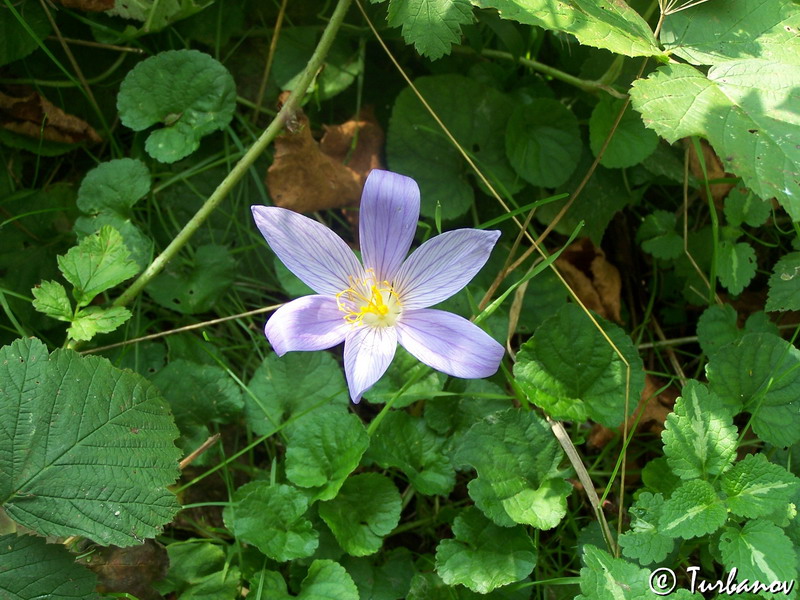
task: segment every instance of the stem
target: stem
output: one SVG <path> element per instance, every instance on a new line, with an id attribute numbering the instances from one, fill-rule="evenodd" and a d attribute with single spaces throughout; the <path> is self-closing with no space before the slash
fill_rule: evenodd
<path id="1" fill-rule="evenodd" d="M 285 121 L 299 108 L 300 101 L 322 65 L 348 10 L 351 0 L 339 0 L 335 9 L 317 47 L 284 105 L 266 129 L 215 190 L 204 204 L 163 251 L 130 286 L 127 290 L 114 301 L 113 306 L 124 306 L 131 302 L 142 290 L 183 247 L 254 163 L 257 158 L 277 136 L 282 129 Z"/>

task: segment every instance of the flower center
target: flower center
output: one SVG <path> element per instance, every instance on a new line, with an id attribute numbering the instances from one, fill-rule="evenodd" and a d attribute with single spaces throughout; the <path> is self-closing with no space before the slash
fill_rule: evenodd
<path id="1" fill-rule="evenodd" d="M 355 325 L 365 324 L 374 327 L 386 327 L 393 326 L 402 311 L 402 306 L 396 293 L 387 281 L 376 283 L 373 279 L 364 280 L 351 279 L 351 287 L 337 294 L 336 298 L 338 307 L 344 314 L 344 320 Z"/>

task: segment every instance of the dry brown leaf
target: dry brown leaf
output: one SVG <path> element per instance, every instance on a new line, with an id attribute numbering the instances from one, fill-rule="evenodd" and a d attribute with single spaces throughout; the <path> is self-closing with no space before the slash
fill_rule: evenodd
<path id="1" fill-rule="evenodd" d="M 325 133 L 320 142 L 320 148 L 322 152 L 341 163 L 345 164 L 359 175 L 363 183 L 371 170 L 382 167 L 380 156 L 384 143 L 384 132 L 376 120 L 371 107 L 365 107 L 358 116 L 340 125 L 324 126 Z M 353 138 L 357 139 L 356 147 L 351 150 Z"/>
<path id="2" fill-rule="evenodd" d="M 102 593 L 128 593 L 142 600 L 159 600 L 163 597 L 151 586 L 152 582 L 160 580 L 166 576 L 169 566 L 169 560 L 165 549 L 160 543 L 148 539 L 143 545 L 123 548 L 115 546 L 100 548 L 88 555 L 84 562 L 98 577 L 98 590 Z"/>
<path id="3" fill-rule="evenodd" d="M 586 307 L 603 317 L 614 322 L 621 322 L 621 279 L 618 269 L 606 260 L 603 250 L 595 246 L 589 238 L 583 238 L 576 241 L 563 251 L 555 264 L 577 296 Z"/>
<path id="4" fill-rule="evenodd" d="M 57 0 L 59 3 L 68 8 L 91 12 L 102 12 L 114 8 L 115 4 L 115 0 Z"/>
<path id="5" fill-rule="evenodd" d="M 72 144 L 87 141 L 93 143 L 98 143 L 102 140 L 94 129 L 82 119 L 66 113 L 61 109 L 36 92 L 30 92 L 12 95 L 0 92 L 0 126 L 10 131 L 38 139 L 43 138 L 50 141 Z"/>

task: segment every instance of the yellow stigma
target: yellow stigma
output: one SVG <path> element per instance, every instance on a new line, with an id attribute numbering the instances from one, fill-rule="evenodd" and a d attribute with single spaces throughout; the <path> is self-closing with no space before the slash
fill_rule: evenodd
<path id="1" fill-rule="evenodd" d="M 401 304 L 391 285 L 385 281 L 378 284 L 371 278 L 365 281 L 351 278 L 351 287 L 341 292 L 336 295 L 338 308 L 344 313 L 344 320 L 351 324 L 358 325 L 364 324 L 375 327 L 384 327 L 393 326 L 401 312 Z"/>

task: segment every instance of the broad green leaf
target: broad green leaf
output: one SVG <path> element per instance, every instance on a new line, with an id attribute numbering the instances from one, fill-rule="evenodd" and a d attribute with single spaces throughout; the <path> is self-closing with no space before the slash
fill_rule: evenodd
<path id="1" fill-rule="evenodd" d="M 335 499 L 319 504 L 319 514 L 330 528 L 342 548 L 352 556 L 363 556 L 375 553 L 381 548 L 384 536 L 388 535 L 398 525 L 401 508 L 401 498 L 397 489 L 390 479 L 377 473 L 365 473 L 350 477 L 344 483 Z"/>
<path id="2" fill-rule="evenodd" d="M 344 557 L 341 562 L 353 579 L 359 590 L 361 599 L 378 600 L 405 600 L 408 594 L 412 578 L 416 575 L 411 551 L 404 547 L 398 547 L 388 553 L 386 560 L 381 565 L 374 564 L 372 558 L 360 558 Z"/>
<path id="3" fill-rule="evenodd" d="M 315 488 L 313 498 L 321 500 L 330 500 L 334 498 L 347 477 L 357 466 L 370 441 L 364 425 L 355 414 L 342 412 L 338 407 L 327 405 L 318 408 L 293 423 L 288 430 L 288 444 L 286 452 L 286 474 L 288 479 L 297 486 L 305 488 Z"/>
<path id="4" fill-rule="evenodd" d="M 663 433 L 664 453 L 673 472 L 683 479 L 703 479 L 708 480 L 710 475 L 717 475 L 729 469 L 736 456 L 737 440 L 738 436 L 730 411 L 724 407 L 721 401 L 703 385 L 691 379 L 683 388 L 681 397 L 677 399 L 673 412 L 667 416 Z"/>
<path id="5" fill-rule="evenodd" d="M 141 62 L 127 74 L 121 85 L 117 100 L 117 105 L 122 123 L 135 131 L 142 131 L 154 125 L 164 125 L 148 136 L 145 146 L 147 153 L 161 162 L 172 163 L 193 153 L 199 146 L 201 138 L 227 125 L 231 120 L 235 107 L 235 84 L 228 70 L 211 56 L 195 50 L 174 50 L 160 53 Z"/>
<path id="6" fill-rule="evenodd" d="M 446 220 L 455 218 L 465 213 L 474 200 L 474 188 L 468 177 L 472 172 L 459 151 L 445 135 L 410 88 L 406 88 L 398 96 L 393 108 L 387 135 L 387 156 L 391 170 L 411 176 L 417 181 L 421 192 L 421 212 L 423 216 L 435 217 L 437 202 L 441 203 L 441 218 Z M 414 83 L 427 102 L 457 140 L 474 159 L 493 184 L 499 184 L 511 193 L 519 191 L 523 185 L 506 159 L 504 136 L 498 133 L 505 131 L 508 119 L 515 106 L 514 102 L 501 92 L 466 77 L 448 74 L 418 78 Z"/>
<path id="7" fill-rule="evenodd" d="M 452 45 L 461 42 L 461 26 L 469 24 L 473 22 L 472 9 L 469 0 L 390 0 L 388 15 L 388 22 L 391 27 L 402 27 L 402 34 L 406 43 L 414 46 L 419 53 L 434 60 L 450 53 Z"/>
<path id="8" fill-rule="evenodd" d="M 585 545 L 583 551 L 583 561 L 586 566 L 580 570 L 580 586 L 583 594 L 575 597 L 575 600 L 613 599 L 628 600 L 650 598 L 646 593 L 650 589 L 649 584 L 650 571 L 621 558 L 615 558 L 603 550 L 591 545 Z"/>
<path id="9" fill-rule="evenodd" d="M 748 455 L 721 478 L 721 488 L 726 494 L 728 508 L 736 515 L 751 518 L 767 516 L 790 503 L 800 488 L 800 480 L 780 465 L 769 462 L 763 454 Z"/>
<path id="10" fill-rule="evenodd" d="M 447 585 L 435 572 L 422 572 L 414 574 L 406 600 L 529 600 L 530 590 L 524 578 L 518 583 L 498 588 L 487 594 L 480 594 L 460 585 L 452 586 Z"/>
<path id="11" fill-rule="evenodd" d="M 115 368 L 105 359 L 91 356 L 83 357 L 71 350 L 57 350 L 48 356 L 47 348 L 36 339 L 24 339 L 2 348 L 0 355 L 0 411 L 0 469 L 0 504 L 14 521 L 41 534 L 52 536 L 82 535 L 102 544 L 128 546 L 155 535 L 179 510 L 175 496 L 166 489 L 178 477 L 178 451 L 173 442 L 178 433 L 167 406 L 154 386 L 137 374 Z"/>
<path id="12" fill-rule="evenodd" d="M 723 501 L 718 496 L 712 485 L 706 481 L 700 480 L 683 481 L 683 483 L 662 506 L 661 514 L 658 524 L 660 533 L 673 538 L 677 537 L 688 539 L 701 536 L 715 532 L 726 522 L 727 512 Z"/>
<path id="13" fill-rule="evenodd" d="M 707 308 L 699 318 L 697 328 L 698 341 L 704 353 L 710 356 L 728 344 L 740 339 L 748 333 L 773 333 L 777 334 L 777 330 L 773 331 L 761 326 L 758 320 L 767 319 L 763 312 L 755 313 L 748 318 L 744 329 L 739 329 L 737 324 L 738 316 L 734 308 L 729 304 L 716 304 Z"/>
<path id="14" fill-rule="evenodd" d="M 14 8 L 14 13 L 6 4 L 0 5 L 0 66 L 4 65 L 25 57 L 39 47 L 37 40 L 43 42 L 52 29 L 46 14 L 41 5 L 37 3 L 26 2 L 24 3 L 10 3 Z M 22 20 L 30 29 L 29 33 L 21 22 Z"/>
<path id="15" fill-rule="evenodd" d="M 371 403 L 385 403 L 392 399 L 403 387 L 409 379 L 416 378 L 415 382 L 402 393 L 392 405 L 396 408 L 402 408 L 408 406 L 421 399 L 429 399 L 441 392 L 447 378 L 443 373 L 434 370 L 422 363 L 399 345 L 390 367 L 374 386 L 365 392 L 364 398 Z"/>
<path id="16" fill-rule="evenodd" d="M 766 520 L 756 519 L 747 522 L 741 527 L 736 524 L 726 527 L 719 540 L 719 549 L 723 563 L 728 571 L 737 568 L 739 581 L 745 580 L 767 582 L 792 582 L 798 578 L 796 547 L 780 528 Z M 786 594 L 775 594 L 771 597 L 792 597 L 786 590 Z"/>
<path id="17" fill-rule="evenodd" d="M 131 312 L 127 308 L 121 307 L 114 307 L 104 308 L 91 306 L 80 310 L 77 316 L 67 331 L 68 336 L 74 340 L 87 341 L 91 339 L 98 334 L 111 332 L 115 330 L 124 323 L 131 317 Z"/>
<path id="18" fill-rule="evenodd" d="M 663 561 L 673 549 L 675 544 L 674 539 L 662 534 L 659 529 L 658 524 L 664 500 L 662 495 L 642 492 L 628 511 L 632 517 L 631 529 L 619 537 L 619 544 L 625 556 L 636 560 L 641 564 L 645 565 Z"/>
<path id="19" fill-rule="evenodd" d="M 513 110 L 506 126 L 505 144 L 508 160 L 521 177 L 535 186 L 548 187 L 556 187 L 565 183 L 576 167 L 580 158 L 582 143 L 577 119 L 569 109 L 557 100 L 543 98 L 534 100 L 529 104 L 520 104 Z"/>
<path id="20" fill-rule="evenodd" d="M 632 110 L 626 109 L 606 148 L 599 164 L 609 168 L 622 168 L 631 167 L 641 162 L 654 152 L 658 144 L 658 137 L 653 131 L 646 128 L 639 114 Z M 590 146 L 594 155 L 598 155 L 607 137 L 611 132 L 619 112 L 627 104 L 622 100 L 603 96 L 592 112 L 589 124 Z"/>
<path id="21" fill-rule="evenodd" d="M 642 17 L 625 3 L 612 0 L 573 0 L 568 3 L 555 3 L 549 0 L 472 0 L 473 3 L 481 8 L 496 8 L 503 18 L 552 30 L 573 34 L 581 44 L 607 49 L 614 53 L 630 56 L 655 56 L 663 54 L 650 28 Z"/>
<path id="22" fill-rule="evenodd" d="M 62 284 L 54 281 L 42 281 L 38 286 L 34 287 L 31 291 L 34 298 L 33 305 L 36 310 L 56 319 L 69 322 L 73 317 L 73 310 L 65 289 Z"/>
<path id="23" fill-rule="evenodd" d="M 114 6 L 107 14 L 133 20 L 141 21 L 145 23 L 140 33 L 150 33 L 164 29 L 166 26 L 179 20 L 190 16 L 202 10 L 211 4 L 214 0 L 127 0 L 123 2 L 115 2 Z"/>
<path id="24" fill-rule="evenodd" d="M 358 589 L 350 576 L 342 566 L 331 560 L 315 560 L 309 568 L 307 575 L 301 584 L 301 590 L 297 598 L 301 600 L 359 600 Z"/>
<path id="25" fill-rule="evenodd" d="M 800 310 L 800 272 L 800 252 L 793 252 L 785 255 L 778 260 L 769 279 L 769 291 L 765 310 L 772 311 Z"/>
<path id="26" fill-rule="evenodd" d="M 630 364 L 630 389 L 626 392 L 626 365 L 582 310 L 574 304 L 568 304 L 546 322 L 520 349 L 514 369 L 515 378 L 532 402 L 546 410 L 552 417 L 584 421 L 590 418 L 609 427 L 616 427 L 622 422 L 626 395 L 629 399 L 629 409 L 633 411 L 644 385 L 644 374 L 641 359 L 631 340 L 618 326 L 596 317 L 605 332 Z"/>
<path id="27" fill-rule="evenodd" d="M 668 465 L 666 458 L 663 456 L 649 461 L 642 470 L 642 481 L 644 485 L 648 490 L 659 493 L 666 497 L 670 496 L 682 483 L 681 479 L 675 475 Z"/>
<path id="28" fill-rule="evenodd" d="M 181 600 L 232 600 L 236 597 L 240 582 L 240 574 L 239 570 L 226 564 L 225 553 L 220 546 L 201 541 L 171 543 L 167 548 L 170 568 L 166 578 L 158 584 L 160 593 L 176 592 Z"/>
<path id="29" fill-rule="evenodd" d="M 792 90 L 800 86 L 800 64 L 785 64 L 764 59 L 735 59 L 712 66 L 706 75 L 688 64 L 672 64 L 661 66 L 646 78 L 635 81 L 630 92 L 634 108 L 642 114 L 645 124 L 671 143 L 681 138 L 696 135 L 706 137 L 722 161 L 725 169 L 742 177 L 746 186 L 766 201 L 775 196 L 794 220 L 800 220 L 800 181 L 794 175 L 800 162 L 800 146 L 794 142 L 800 135 L 800 105 Z"/>
<path id="30" fill-rule="evenodd" d="M 760 438 L 777 446 L 789 446 L 800 440 L 800 361 L 800 351 L 776 335 L 767 333 L 753 333 L 745 335 L 710 357 L 706 370 L 710 388 L 735 414 L 743 410 L 752 414 L 752 429 Z"/>
<path id="31" fill-rule="evenodd" d="M 452 527 L 455 538 L 441 541 L 437 547 L 436 556 L 436 571 L 446 584 L 461 584 L 478 593 L 485 594 L 497 588 L 523 579 L 529 575 L 536 563 L 536 551 L 532 540 L 520 525 L 511 529 L 499 527 L 490 521 L 474 508 L 467 508 L 455 520 Z"/>
<path id="32" fill-rule="evenodd" d="M 439 436 L 427 427 L 424 420 L 400 411 L 388 413 L 373 436 L 365 457 L 385 468 L 394 467 L 403 471 L 417 491 L 426 495 L 446 495 L 451 492 L 455 483 L 455 474 L 449 459 L 444 455 L 443 448 L 446 439 Z"/>
<path id="33" fill-rule="evenodd" d="M 139 266 L 129 258 L 129 251 L 125 245 L 119 232 L 110 227 L 103 227 L 95 234 L 84 238 L 77 246 L 72 248 L 64 255 L 58 257 L 59 268 L 66 279 L 74 286 L 73 293 L 79 308 L 87 305 L 99 294 L 134 276 L 139 270 Z"/>
<path id="34" fill-rule="evenodd" d="M 312 555 L 319 543 L 319 535 L 305 515 L 309 505 L 307 497 L 299 490 L 289 485 L 271 485 L 266 481 L 253 481 L 237 489 L 232 498 L 233 504 L 224 508 L 223 515 L 226 526 L 233 532 L 237 539 L 254 545 L 265 555 L 280 562 L 306 557 Z"/>
<path id="35" fill-rule="evenodd" d="M 720 242 L 716 256 L 717 272 L 720 283 L 732 294 L 736 295 L 740 294 L 756 274 L 756 254 L 752 246 L 746 242 L 740 242 L 734 243 L 726 240 Z"/>
<path id="36" fill-rule="evenodd" d="M 453 461 L 457 466 L 468 465 L 477 471 L 479 477 L 468 484 L 470 495 L 485 515 L 500 526 L 511 527 L 517 523 L 530 525 L 542 529 L 549 529 L 556 526 L 566 513 L 566 499 L 573 490 L 557 469 L 563 458 L 563 451 L 546 423 L 532 411 L 523 412 L 516 409 L 509 409 L 487 417 L 472 427 L 463 437 L 453 457 Z"/>
<path id="37" fill-rule="evenodd" d="M 236 263 L 228 247 L 210 244 L 197 247 L 193 260 L 182 266 L 170 263 L 163 272 L 153 279 L 146 289 L 147 293 L 160 305 L 183 314 L 196 314 L 210 310 L 221 296 L 228 292 L 234 279 Z"/>
<path id="38" fill-rule="evenodd" d="M 724 61 L 748 57 L 768 59 L 800 65 L 800 48 L 797 43 L 798 25 L 800 21 L 800 12 L 795 4 L 778 0 L 737 0 L 733 2 L 706 2 L 687 10 L 676 12 L 665 18 L 660 37 L 667 50 L 693 64 L 700 65 L 713 65 Z"/>
<path id="39" fill-rule="evenodd" d="M 764 224 L 770 215 L 772 207 L 770 203 L 759 198 L 749 190 L 742 186 L 738 186 L 729 192 L 724 201 L 724 212 L 727 223 L 734 227 L 738 227 L 745 223 L 752 227 L 758 227 Z"/>
<path id="40" fill-rule="evenodd" d="M 322 405 L 333 403 L 343 412 L 347 410 L 349 398 L 341 368 L 330 354 L 322 352 L 308 353 L 289 353 L 281 358 L 271 352 L 256 370 L 248 385 L 250 393 L 245 395 L 245 414 L 248 426 L 258 435 L 268 435 L 277 431 L 286 422 Z"/>
<path id="41" fill-rule="evenodd" d="M 60 544 L 47 544 L 43 538 L 29 535 L 11 535 L 0 536 L 0 598 L 7 600 L 36 600 L 44 598 L 51 600 L 94 600 L 98 597 L 94 590 L 97 585 L 97 577 L 93 572 L 82 566 L 75 563 L 75 557 Z"/>
<path id="42" fill-rule="evenodd" d="M 683 251 L 683 242 L 681 236 L 675 231 L 676 219 L 674 213 L 657 209 L 645 217 L 637 232 L 636 239 L 641 245 L 642 249 L 657 258 L 667 260 L 677 258 Z"/>

